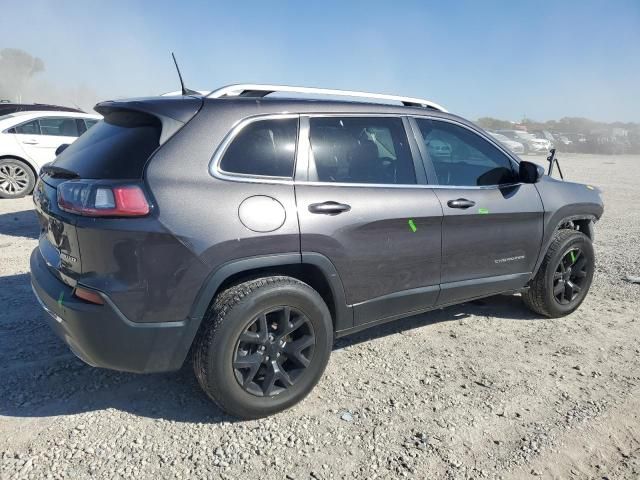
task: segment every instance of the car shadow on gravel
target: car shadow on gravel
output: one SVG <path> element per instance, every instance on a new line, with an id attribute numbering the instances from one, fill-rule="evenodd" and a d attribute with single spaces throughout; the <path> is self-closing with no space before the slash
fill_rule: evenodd
<path id="1" fill-rule="evenodd" d="M 520 297 L 516 295 L 498 295 L 460 304 L 389 322 L 337 340 L 333 350 L 354 345 L 390 335 L 407 332 L 414 329 L 438 323 L 463 319 L 473 316 L 479 317 L 488 316 L 506 320 L 533 321 L 541 319 L 525 307 Z"/>
<path id="2" fill-rule="evenodd" d="M 44 315 L 31 291 L 28 273 L 10 276 L 0 277 L 0 300 L 4 307 L 0 313 L 0 391 L 0 415 L 15 417 L 46 417 L 77 414 L 101 410 L 113 410 L 146 417 L 178 422 L 216 423 L 224 421 L 233 422 L 233 418 L 226 415 L 211 402 L 198 386 L 188 361 L 178 373 L 138 375 L 93 368 L 76 359 L 45 323 Z M 456 306 L 396 321 L 376 327 L 337 341 L 334 349 L 339 349 L 373 339 L 404 332 L 436 323 L 462 319 L 471 315 L 486 316 L 517 320 L 532 320 L 536 318 L 525 310 L 519 298 L 512 296 L 499 296 L 488 299 Z"/>
<path id="3" fill-rule="evenodd" d="M 0 235 L 14 236 L 19 237 L 26 237 L 34 239 L 37 239 L 39 235 L 39 227 L 36 215 L 34 209 L 0 214 Z"/>

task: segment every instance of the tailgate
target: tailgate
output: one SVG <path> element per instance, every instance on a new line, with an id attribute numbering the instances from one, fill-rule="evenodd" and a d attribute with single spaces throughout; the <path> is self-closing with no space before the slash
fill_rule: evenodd
<path id="1" fill-rule="evenodd" d="M 40 177 L 33 193 L 33 198 L 36 212 L 40 226 L 39 249 L 52 273 L 70 286 L 75 286 L 77 276 L 82 273 L 80 253 L 75 225 L 74 216 L 59 209 L 57 202 L 57 192 L 55 187 L 46 183 Z"/>

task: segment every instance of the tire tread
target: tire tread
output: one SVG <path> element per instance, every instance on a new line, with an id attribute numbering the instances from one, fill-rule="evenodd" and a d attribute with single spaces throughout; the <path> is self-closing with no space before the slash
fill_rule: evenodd
<path id="1" fill-rule="evenodd" d="M 203 321 L 205 323 L 194 343 L 193 364 L 195 375 L 201 387 L 212 401 L 225 412 L 237 413 L 234 405 L 226 404 L 222 392 L 224 386 L 214 383 L 210 383 L 208 354 L 210 350 L 208 346 L 213 342 L 221 325 L 225 322 L 225 318 L 233 308 L 254 292 L 267 286 L 294 285 L 307 289 L 311 292 L 316 293 L 314 289 L 305 283 L 292 277 L 284 276 L 269 276 L 256 278 L 230 287 L 218 294 L 205 315 Z"/>
<path id="2" fill-rule="evenodd" d="M 559 249 L 569 240 L 573 237 L 578 238 L 584 237 L 588 241 L 588 237 L 583 233 L 579 231 L 570 229 L 560 229 L 554 235 L 554 237 L 546 252 L 541 265 L 536 275 L 530 283 L 530 288 L 522 293 L 522 298 L 526 306 L 538 314 L 548 317 L 554 317 L 553 313 L 550 311 L 547 300 L 545 296 L 547 270 L 552 259 Z"/>

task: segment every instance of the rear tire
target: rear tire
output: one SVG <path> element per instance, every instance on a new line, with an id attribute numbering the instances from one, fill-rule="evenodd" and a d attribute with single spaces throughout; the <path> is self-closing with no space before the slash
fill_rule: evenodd
<path id="1" fill-rule="evenodd" d="M 584 234 L 576 230 L 562 229 L 556 232 L 536 275 L 530 283 L 530 288 L 522 294 L 523 301 L 533 312 L 552 318 L 562 317 L 571 313 L 579 307 L 586 296 L 591 285 L 595 266 L 595 256 L 591 240 Z"/>
<path id="2" fill-rule="evenodd" d="M 194 370 L 199 383 L 208 396 L 224 411 L 236 417 L 247 419 L 261 418 L 286 409 L 302 400 L 313 388 L 322 376 L 330 355 L 333 339 L 333 326 L 329 311 L 321 296 L 308 285 L 294 278 L 282 276 L 273 276 L 251 280 L 229 288 L 218 295 L 203 321 L 206 322 L 195 343 L 193 359 Z"/>
<path id="3" fill-rule="evenodd" d="M 20 160 L 12 158 L 0 159 L 0 198 L 7 199 L 12 199 L 24 197 L 32 192 L 35 185 L 35 176 L 29 165 Z"/>

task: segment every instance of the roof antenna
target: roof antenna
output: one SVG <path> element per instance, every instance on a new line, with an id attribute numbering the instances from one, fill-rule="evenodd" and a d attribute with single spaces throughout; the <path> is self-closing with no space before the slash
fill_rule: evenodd
<path id="1" fill-rule="evenodd" d="M 192 95 L 200 95 L 200 93 L 185 87 L 181 73 L 174 53 L 172 51 L 171 54 L 178 74 L 181 86 L 181 92 L 183 96 Z"/>

